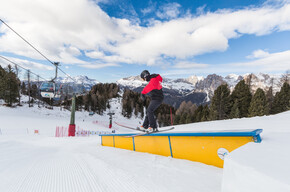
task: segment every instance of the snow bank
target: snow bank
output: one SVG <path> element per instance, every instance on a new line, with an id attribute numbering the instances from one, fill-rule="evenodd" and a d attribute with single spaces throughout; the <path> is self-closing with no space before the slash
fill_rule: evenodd
<path id="1" fill-rule="evenodd" d="M 289 149 L 289 141 L 287 141 L 288 145 L 284 146 L 270 141 L 262 141 L 267 142 L 261 145 L 259 144 L 250 143 L 234 151 L 225 159 L 223 177 L 222 188 L 222 192 L 271 192 L 275 191 L 284 192 L 290 192 L 290 168 L 289 164 L 290 160 Z M 287 133 L 284 138 L 279 134 L 275 135 L 280 142 L 285 139 L 289 140 L 290 134 Z"/>
<path id="2" fill-rule="evenodd" d="M 249 129 L 263 129 L 261 135 L 262 139 L 262 143 L 249 143 L 233 151 L 225 158 L 223 174 L 222 192 L 270 192 L 274 191 L 289 192 L 290 190 L 290 125 L 290 111 L 289 111 L 275 115 L 249 118 L 203 122 L 177 126 L 175 130 L 179 132 L 187 131 L 191 132 L 204 131 L 242 130 Z"/>
<path id="3" fill-rule="evenodd" d="M 264 120 L 259 122 L 260 128 L 264 128 L 264 132 L 262 134 L 262 143 L 250 143 L 230 153 L 230 155 L 226 157 L 224 164 L 224 169 L 222 187 L 222 192 L 252 192 L 268 192 L 278 191 L 281 192 L 290 192 L 290 153 L 289 155 L 290 147 L 290 132 L 289 123 L 290 111 L 278 115 L 260 118 Z"/>

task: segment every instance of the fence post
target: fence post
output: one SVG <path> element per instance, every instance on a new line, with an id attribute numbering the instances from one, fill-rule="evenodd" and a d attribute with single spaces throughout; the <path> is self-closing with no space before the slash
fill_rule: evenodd
<path id="1" fill-rule="evenodd" d="M 58 137 L 58 127 L 57 125 L 55 133 L 55 137 Z"/>

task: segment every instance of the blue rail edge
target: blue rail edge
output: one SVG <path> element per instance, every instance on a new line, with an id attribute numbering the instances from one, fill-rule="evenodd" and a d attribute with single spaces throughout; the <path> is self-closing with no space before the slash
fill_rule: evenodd
<path id="1" fill-rule="evenodd" d="M 142 135 L 145 136 L 235 136 L 239 137 L 244 136 L 252 136 L 254 140 L 254 142 L 259 143 L 261 143 L 262 139 L 261 141 L 260 133 L 264 130 L 262 129 L 257 129 L 253 130 L 244 130 L 226 131 L 218 131 L 200 132 L 178 132 L 160 133 L 153 133 L 146 135 Z M 102 134 L 99 136 L 131 136 L 137 134 L 135 133 L 126 133 L 122 134 Z"/>

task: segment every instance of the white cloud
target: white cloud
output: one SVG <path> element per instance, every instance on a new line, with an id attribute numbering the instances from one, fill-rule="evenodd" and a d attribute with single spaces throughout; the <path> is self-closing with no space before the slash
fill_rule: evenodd
<path id="1" fill-rule="evenodd" d="M 90 51 L 85 53 L 86 56 L 91 58 L 100 60 L 104 62 L 105 63 L 125 63 L 129 64 L 132 63 L 132 60 L 127 58 L 121 57 L 117 55 L 113 55 L 107 56 L 102 52 L 98 51 Z"/>
<path id="2" fill-rule="evenodd" d="M 97 59 L 101 58 L 105 56 L 103 52 L 97 51 L 87 51 L 89 52 L 85 52 L 85 55 L 88 57 L 92 58 Z"/>
<path id="3" fill-rule="evenodd" d="M 14 63 L 28 70 L 38 69 L 41 70 L 46 70 L 51 71 L 55 69 L 52 65 L 50 66 L 46 65 L 36 62 L 31 61 L 24 59 L 22 59 L 10 57 L 4 57 L 13 62 L 13 63 L 9 62 L 6 60 L 2 58 L 0 58 L 0 64 L 6 66 L 10 65 L 13 66 L 14 66 Z"/>
<path id="4" fill-rule="evenodd" d="M 158 15 L 156 16 L 162 19 L 172 19 L 178 17 L 179 13 L 180 13 L 179 9 L 181 6 L 180 4 L 176 3 L 169 3 L 167 4 L 166 4 L 160 7 L 161 8 L 157 11 L 156 15 Z"/>
<path id="5" fill-rule="evenodd" d="M 156 9 L 156 3 L 152 3 L 150 0 L 149 5 L 149 6 L 143 9 L 141 9 L 142 14 L 145 15 L 149 14 L 155 11 Z"/>
<path id="6" fill-rule="evenodd" d="M 129 24 L 119 19 L 111 18 L 101 10 L 99 6 L 92 1 L 82 0 L 69 1 L 63 0 L 53 0 L 49 1 L 43 0 L 36 1 L 30 0 L 23 1 L 13 0 L 1 2 L 0 11 L 0 17 L 26 39 L 52 60 L 63 62 L 72 62 L 71 59 L 65 60 L 62 55 L 67 45 L 79 50 L 93 50 L 100 46 L 105 48 L 110 47 L 110 43 L 115 42 L 119 39 L 123 39 L 124 34 L 130 34 L 131 29 Z M 38 59 L 43 58 L 5 26 L 1 24 L 0 30 L 4 35 L 0 36 L 0 51 L 11 52 L 20 55 L 24 55 Z M 70 52 L 71 58 L 76 58 L 75 52 Z M 79 63 L 78 59 L 72 63 Z"/>
<path id="7" fill-rule="evenodd" d="M 89 64 L 81 65 L 82 67 L 92 69 L 98 69 L 108 67 L 117 67 L 121 65 L 114 63 L 99 64 L 101 63 L 96 63 L 94 64 Z"/>
<path id="8" fill-rule="evenodd" d="M 1 1 L 0 12 L 0 17 L 48 57 L 52 60 L 67 64 L 77 64 L 84 67 L 93 67 L 81 58 L 82 51 L 89 57 L 99 59 L 105 64 L 93 66 L 95 67 L 104 66 L 107 62 L 109 66 L 117 66 L 121 63 L 160 65 L 165 57 L 174 58 L 178 61 L 211 52 L 228 50 L 228 39 L 238 38 L 244 34 L 263 35 L 277 31 L 290 30 L 290 5 L 288 0 L 277 6 L 264 5 L 263 7 L 247 8 L 239 10 L 221 10 L 205 13 L 201 12 L 199 16 L 189 15 L 178 19 L 180 5 L 176 3 L 169 4 L 161 9 L 159 17 L 172 19 L 164 22 L 152 20 L 147 28 L 136 23 L 132 24 L 128 19 L 120 19 L 111 17 L 101 9 L 94 1 L 86 0 L 76 0 L 72 1 L 62 0 L 40 0 L 36 1 L 32 0 L 21 1 L 17 0 Z M 44 59 L 4 25 L 0 25 L 0 48 L 0 52 L 6 52 L 37 59 Z M 259 54 L 253 53 L 253 58 L 257 58 Z"/>
<path id="9" fill-rule="evenodd" d="M 117 55 L 114 55 L 110 56 L 106 56 L 102 59 L 105 61 L 110 63 L 111 62 L 120 63 L 124 63 L 131 64 L 132 62 L 132 60 L 127 58 L 121 57 Z"/>
<path id="10" fill-rule="evenodd" d="M 199 15 L 205 14 L 205 11 L 206 5 L 202 5 L 204 6 L 201 6 L 196 9 L 196 13 Z"/>
<path id="11" fill-rule="evenodd" d="M 223 10 L 213 13 L 209 13 L 196 17 L 190 17 L 171 20 L 167 22 L 159 23 L 149 27 L 143 28 L 137 32 L 134 38 L 123 43 L 119 43 L 117 47 L 114 47 L 116 52 L 139 63 L 148 63 L 149 60 L 160 57 L 160 55 L 164 55 L 181 59 L 216 51 L 225 51 L 228 47 L 228 40 L 234 38 L 238 38 L 244 34 L 262 35 L 270 33 L 274 31 L 281 31 L 285 29 L 284 25 L 290 25 L 290 4 L 287 4 L 280 8 L 271 8 L 267 7 L 247 9 L 234 11 Z"/>
<path id="12" fill-rule="evenodd" d="M 180 77 L 181 75 L 202 74 L 210 74 L 214 73 L 218 74 L 241 73 L 257 73 L 261 72 L 270 73 L 277 73 L 284 72 L 290 69 L 290 50 L 274 53 L 269 53 L 265 56 L 261 58 L 256 58 L 253 60 L 246 62 L 242 62 L 223 64 L 215 65 L 217 64 L 205 64 L 187 63 L 181 62 L 172 68 L 166 69 L 163 75 Z"/>
<path id="13" fill-rule="evenodd" d="M 177 64 L 173 66 L 173 68 L 186 69 L 191 69 L 189 68 L 196 69 L 199 68 L 197 69 L 203 68 L 203 69 L 208 67 L 210 65 L 206 64 L 194 63 L 186 61 L 181 61 L 183 62 L 178 62 Z"/>
<path id="14" fill-rule="evenodd" d="M 253 61 L 240 63 L 236 63 L 232 64 L 232 67 L 237 68 L 241 67 L 256 70 L 272 72 L 275 71 L 285 71 L 290 69 L 290 50 L 288 50 L 286 51 L 274 53 L 267 53 L 257 59 Z"/>
<path id="15" fill-rule="evenodd" d="M 250 55 L 246 57 L 249 58 L 251 59 L 254 58 L 263 58 L 269 56 L 269 53 L 263 50 L 259 49 L 260 50 L 256 50 Z"/>

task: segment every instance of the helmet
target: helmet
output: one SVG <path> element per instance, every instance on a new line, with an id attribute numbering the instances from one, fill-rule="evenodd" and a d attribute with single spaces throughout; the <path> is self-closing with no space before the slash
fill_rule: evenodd
<path id="1" fill-rule="evenodd" d="M 142 71 L 142 73 L 140 75 L 141 78 L 145 80 L 146 80 L 146 77 L 150 75 L 149 71 L 147 70 L 146 70 Z"/>

